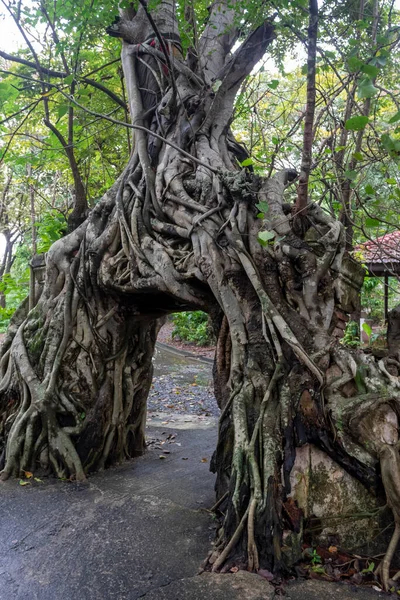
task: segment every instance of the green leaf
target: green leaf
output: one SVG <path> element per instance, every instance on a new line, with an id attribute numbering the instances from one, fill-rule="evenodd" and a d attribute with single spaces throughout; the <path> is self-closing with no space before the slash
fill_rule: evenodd
<path id="1" fill-rule="evenodd" d="M 376 77 L 379 71 L 379 70 L 377 67 L 370 64 L 365 64 L 361 67 L 361 71 L 366 74 L 373 79 L 374 78 Z"/>
<path id="2" fill-rule="evenodd" d="M 355 180 L 357 176 L 357 172 L 353 170 L 346 170 L 345 172 L 345 176 L 346 178 L 351 180 Z"/>
<path id="3" fill-rule="evenodd" d="M 68 75 L 64 80 L 64 84 L 65 82 L 68 86 L 69 85 L 74 81 L 74 75 L 70 74 L 72 75 Z"/>
<path id="4" fill-rule="evenodd" d="M 370 98 L 374 96 L 378 91 L 379 90 L 375 87 L 370 79 L 366 79 L 361 82 L 358 88 L 357 92 L 359 97 L 362 98 Z"/>
<path id="5" fill-rule="evenodd" d="M 347 62 L 349 71 L 353 73 L 353 72 L 357 72 L 363 66 L 363 62 L 355 56 L 352 56 L 348 58 Z"/>
<path id="6" fill-rule="evenodd" d="M 308 65 L 306 64 L 302 66 L 301 70 L 301 74 L 303 75 L 307 75 L 308 71 Z"/>
<path id="7" fill-rule="evenodd" d="M 277 137 L 273 136 L 271 139 L 272 143 L 276 145 L 280 144 L 279 143 L 279 139 Z"/>
<path id="8" fill-rule="evenodd" d="M 375 61 L 374 62 L 380 66 L 385 66 L 387 62 L 387 57 L 382 55 L 379 55 L 375 57 Z"/>
<path id="9" fill-rule="evenodd" d="M 255 205 L 258 210 L 263 213 L 267 213 L 269 209 L 269 207 L 268 203 L 264 201 L 261 201 Z"/>
<path id="10" fill-rule="evenodd" d="M 30 485 L 30 482 L 29 481 L 25 481 L 21 479 L 19 482 L 19 485 L 23 486 Z"/>
<path id="11" fill-rule="evenodd" d="M 353 154 L 353 158 L 358 161 L 364 160 L 362 159 L 364 158 L 361 152 L 356 152 Z"/>
<path id="12" fill-rule="evenodd" d="M 362 330 L 365 332 L 368 337 L 370 337 L 372 333 L 372 329 L 370 325 L 368 323 L 364 322 L 362 326 Z"/>
<path id="13" fill-rule="evenodd" d="M 377 219 L 369 217 L 368 216 L 365 220 L 365 223 L 366 227 L 376 227 L 380 225 L 380 221 Z"/>
<path id="14" fill-rule="evenodd" d="M 366 116 L 354 116 L 349 119 L 345 122 L 345 126 L 346 130 L 355 131 L 359 131 L 365 128 L 369 120 L 370 119 Z"/>
<path id="15" fill-rule="evenodd" d="M 389 134 L 383 134 L 381 137 L 381 142 L 384 148 L 389 152 L 393 151 L 395 149 L 394 145 L 394 141 L 392 139 Z"/>
<path id="16" fill-rule="evenodd" d="M 374 571 L 375 567 L 375 563 L 373 562 L 371 562 L 368 567 L 362 570 L 361 573 L 365 574 L 372 573 Z"/>
<path id="17" fill-rule="evenodd" d="M 400 120 L 400 111 L 398 111 L 389 121 L 390 124 L 394 123 Z"/>
<path id="18" fill-rule="evenodd" d="M 388 178 L 387 180 L 386 178 L 386 183 L 390 185 L 396 185 L 397 183 L 396 179 L 392 178 Z"/>
<path id="19" fill-rule="evenodd" d="M 278 87 L 279 83 L 279 80 L 273 80 L 270 82 L 266 84 L 270 87 L 270 88 L 274 90 Z"/>
<path id="20" fill-rule="evenodd" d="M 61 104 L 63 105 L 59 105 L 57 109 L 58 117 L 58 118 L 62 118 L 68 111 L 69 110 L 69 106 L 65 104 Z"/>
<path id="21" fill-rule="evenodd" d="M 263 246 L 265 246 L 274 239 L 276 235 L 274 231 L 270 231 L 266 230 L 268 231 L 263 231 L 258 233 L 258 239 L 259 243 Z"/>
<path id="22" fill-rule="evenodd" d="M 242 167 L 244 167 L 249 166 L 254 164 L 254 162 L 251 158 L 247 158 L 247 159 L 240 163 Z"/>
<path id="23" fill-rule="evenodd" d="M 365 186 L 365 193 L 369 195 L 375 195 L 375 189 L 369 184 Z"/>

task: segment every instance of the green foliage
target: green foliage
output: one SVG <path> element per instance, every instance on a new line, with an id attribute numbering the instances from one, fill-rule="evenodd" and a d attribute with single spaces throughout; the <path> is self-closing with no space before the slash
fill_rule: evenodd
<path id="1" fill-rule="evenodd" d="M 51 245 L 65 234 L 67 229 L 67 224 L 64 215 L 57 211 L 53 210 L 45 213 L 36 223 L 36 227 L 38 239 L 37 250 L 38 253 L 44 253 L 48 251 Z"/>
<path id="2" fill-rule="evenodd" d="M 208 345 L 212 343 L 212 334 L 208 322 L 208 315 L 202 311 L 194 311 L 190 312 L 183 312 L 174 314 L 173 317 L 174 329 L 171 335 L 182 340 L 196 343 L 198 345 Z"/>
<path id="3" fill-rule="evenodd" d="M 22 267 L 23 263 L 18 262 L 27 260 L 22 257 L 23 253 L 19 250 L 17 253 L 17 259 L 14 265 L 13 273 L 5 273 L 0 283 L 0 293 L 5 296 L 6 302 L 6 308 L 0 307 L 0 333 L 3 333 L 8 327 L 10 320 L 16 309 L 27 296 L 29 293 L 29 278 L 30 276 L 29 267 Z"/>
<path id="4" fill-rule="evenodd" d="M 376 277 L 365 277 L 361 293 L 361 305 L 366 314 L 368 315 L 368 319 L 372 319 L 376 323 L 382 322 L 384 317 L 384 282 L 382 278 Z M 388 280 L 388 304 L 389 310 L 395 306 L 399 301 L 399 284 L 396 278 L 389 277 Z"/>

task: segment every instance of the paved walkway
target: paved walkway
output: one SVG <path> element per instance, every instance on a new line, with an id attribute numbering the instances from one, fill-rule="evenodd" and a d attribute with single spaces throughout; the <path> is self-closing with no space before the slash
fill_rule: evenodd
<path id="1" fill-rule="evenodd" d="M 213 487 L 214 477 L 209 471 L 209 460 L 216 441 L 216 421 L 194 416 L 184 419 L 177 416 L 175 421 L 163 426 L 160 416 L 147 429 L 152 442 L 146 455 L 132 462 L 91 477 L 86 485 L 55 481 L 22 486 L 14 479 L 1 485 L 0 550 L 0 600 L 28 599 L 55 600 L 136 599 L 154 589 L 166 586 L 172 581 L 195 575 L 210 546 L 214 533 L 213 521 L 204 508 L 214 503 Z"/>
<path id="2" fill-rule="evenodd" d="M 216 420 L 205 416 L 150 415 L 148 431 L 150 445 L 146 455 L 132 462 L 91 477 L 86 485 L 54 481 L 22 486 L 14 479 L 1 485 L 0 550 L 0 600 L 120 600 L 226 600 L 268 600 L 274 598 L 275 591 L 263 578 L 243 572 L 232 575 L 197 575 L 199 567 L 210 548 L 214 533 L 214 524 L 210 514 L 204 509 L 214 503 L 214 477 L 209 471 L 209 460 L 216 443 Z M 362 590 L 355 592 L 346 587 L 318 582 L 307 582 L 287 587 L 287 600 L 345 600 L 377 598 L 378 594 Z"/>

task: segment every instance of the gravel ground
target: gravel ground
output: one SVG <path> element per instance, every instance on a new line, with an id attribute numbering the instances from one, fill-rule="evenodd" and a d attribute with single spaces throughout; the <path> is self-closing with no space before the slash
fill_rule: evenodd
<path id="1" fill-rule="evenodd" d="M 212 363 L 193 359 L 170 352 L 164 348 L 158 348 L 154 361 L 154 375 L 148 401 L 148 413 L 174 413 L 203 416 L 211 416 L 218 417 L 220 412 L 214 397 L 212 375 Z M 166 344 L 174 349 L 204 358 L 214 359 L 215 347 L 200 347 L 193 344 L 178 341 L 172 337 L 173 323 L 167 322 L 160 330 L 157 341 Z"/>
<path id="2" fill-rule="evenodd" d="M 219 416 L 219 410 L 214 395 L 212 377 L 212 363 L 196 360 L 179 355 L 164 348 L 158 348 L 154 361 L 154 375 L 148 401 L 148 412 L 174 413 L 209 416 Z"/>
<path id="3" fill-rule="evenodd" d="M 196 379 L 191 383 L 183 382 L 180 377 L 174 373 L 170 375 L 164 375 L 154 376 L 147 404 L 147 408 L 148 412 L 176 413 L 192 415 L 198 415 L 218 417 L 220 412 L 211 387 L 200 385 L 196 383 Z"/>
<path id="4" fill-rule="evenodd" d="M 166 375 L 167 376 L 154 377 L 148 400 L 148 412 L 176 413 L 197 415 L 212 416 L 218 417 L 220 412 L 218 407 L 212 390 L 196 384 L 180 384 L 175 377 Z"/>

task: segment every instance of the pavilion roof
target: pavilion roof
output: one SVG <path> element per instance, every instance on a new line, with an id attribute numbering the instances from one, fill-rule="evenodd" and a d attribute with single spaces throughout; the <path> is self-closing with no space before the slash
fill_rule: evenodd
<path id="1" fill-rule="evenodd" d="M 396 231 L 379 237 L 375 240 L 370 240 L 358 245 L 355 250 L 362 253 L 363 262 L 367 264 L 374 264 L 383 266 L 387 266 L 389 270 L 391 265 L 400 264 L 400 231 Z"/>

